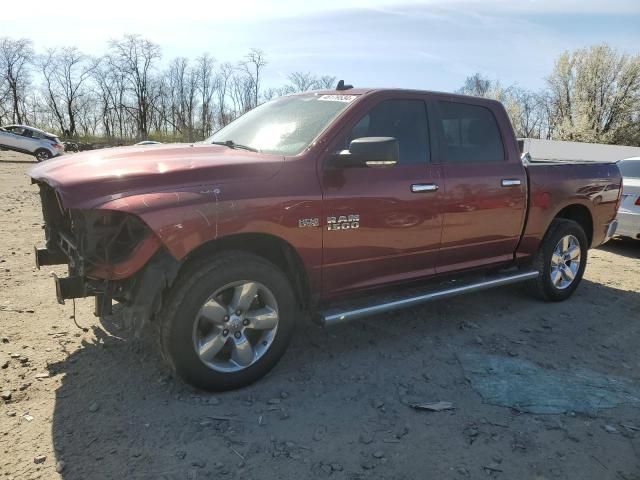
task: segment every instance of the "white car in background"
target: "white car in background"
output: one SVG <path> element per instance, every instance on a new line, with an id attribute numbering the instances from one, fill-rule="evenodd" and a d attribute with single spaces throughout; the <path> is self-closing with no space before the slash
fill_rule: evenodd
<path id="1" fill-rule="evenodd" d="M 56 135 L 32 127 L 21 125 L 8 125 L 10 126 L 0 127 L 0 149 L 10 150 L 22 153 L 33 155 L 38 162 L 64 154 L 64 147 L 62 143 Z"/>
<path id="2" fill-rule="evenodd" d="M 640 239 L 640 157 L 628 158 L 617 163 L 623 178 L 623 188 L 620 206 L 617 215 L 618 225 L 616 235 L 638 239 Z"/>

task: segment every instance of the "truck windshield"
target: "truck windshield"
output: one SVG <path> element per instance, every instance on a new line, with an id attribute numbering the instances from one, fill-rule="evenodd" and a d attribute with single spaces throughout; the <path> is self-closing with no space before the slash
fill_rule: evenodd
<path id="1" fill-rule="evenodd" d="M 243 115 L 208 138 L 204 143 L 224 143 L 230 145 L 239 145 L 267 153 L 286 155 L 296 155 L 305 149 L 331 121 L 353 101 L 358 97 L 354 95 L 323 95 L 311 94 L 309 95 L 283 97 L 273 100 L 259 106 Z"/>

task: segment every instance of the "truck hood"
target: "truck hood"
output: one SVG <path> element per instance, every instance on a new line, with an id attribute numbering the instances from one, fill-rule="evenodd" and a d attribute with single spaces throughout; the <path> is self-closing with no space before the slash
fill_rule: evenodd
<path id="1" fill-rule="evenodd" d="M 282 166 L 285 157 L 251 152 L 218 145 L 200 144 L 164 144 L 130 147 L 120 147 L 67 155 L 42 162 L 31 169 L 28 174 L 34 181 L 47 183 L 57 191 L 65 208 L 92 208 L 106 202 L 136 194 L 169 190 L 176 190 L 199 185 L 217 185 L 226 183 L 268 178 L 276 174 Z"/>

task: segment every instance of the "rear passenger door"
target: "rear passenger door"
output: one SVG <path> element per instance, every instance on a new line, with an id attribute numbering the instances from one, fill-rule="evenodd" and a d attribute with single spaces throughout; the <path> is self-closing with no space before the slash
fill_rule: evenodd
<path id="1" fill-rule="evenodd" d="M 511 127 L 504 111 L 497 103 L 462 101 L 457 96 L 444 99 L 435 98 L 432 103 L 432 115 L 439 146 L 437 156 L 442 168 L 445 186 L 442 201 L 443 223 L 441 249 L 436 268 L 437 273 L 441 273 L 508 261 L 512 259 L 521 235 L 526 212 L 526 173 L 514 144 L 505 143 L 503 139 L 512 139 Z"/>

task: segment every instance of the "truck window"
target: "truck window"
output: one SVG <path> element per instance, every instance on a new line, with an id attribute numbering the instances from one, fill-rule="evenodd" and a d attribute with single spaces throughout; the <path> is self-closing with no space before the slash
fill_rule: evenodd
<path id="1" fill-rule="evenodd" d="M 439 117 L 443 160 L 450 162 L 478 162 L 501 161 L 505 158 L 503 145 L 499 129 L 494 115 L 489 109 L 481 106 L 454 102 L 438 101 Z"/>
<path id="2" fill-rule="evenodd" d="M 386 100 L 381 102 L 374 107 L 354 125 L 349 136 L 348 141 L 364 137 L 394 137 L 399 141 L 400 164 L 416 164 L 429 162 L 429 153 L 427 120 L 425 103 L 421 100 L 398 99 L 396 100 Z"/>

